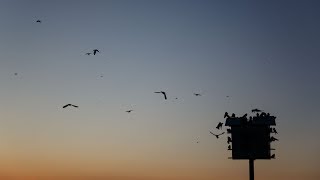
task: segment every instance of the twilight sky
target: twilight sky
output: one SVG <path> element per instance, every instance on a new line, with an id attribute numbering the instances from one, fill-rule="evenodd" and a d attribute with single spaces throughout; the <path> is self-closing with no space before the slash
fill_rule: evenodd
<path id="1" fill-rule="evenodd" d="M 320 99 L 320 2 L 316 0 L 278 0 L 258 1 L 254 0 L 230 1 L 145 0 L 89 1 L 64 1 L 0 0 L 0 177 L 40 180 L 56 177 L 70 179 L 91 178 L 120 180 L 202 180 L 213 179 L 228 180 L 232 179 L 243 180 L 248 179 L 248 161 L 229 160 L 231 153 L 227 151 L 226 135 L 219 141 L 208 131 L 219 132 L 214 128 L 219 121 L 224 121 L 223 116 L 226 111 L 242 115 L 254 108 L 260 108 L 276 116 L 279 142 L 274 143 L 276 159 L 271 161 L 259 160 L 255 162 L 256 178 L 262 180 L 302 180 L 320 180 L 319 164 L 320 158 L 320 121 L 319 117 Z M 167 91 L 168 101 L 164 99 L 153 91 Z M 84 55 L 96 48 L 101 52 L 94 56 Z M 61 107 L 68 103 L 79 105 L 79 109 Z M 129 114 L 125 113 L 129 108 L 135 110 Z M 202 96 L 197 97 L 192 94 L 201 92 Z M 43 23 L 36 23 L 39 18 Z"/>

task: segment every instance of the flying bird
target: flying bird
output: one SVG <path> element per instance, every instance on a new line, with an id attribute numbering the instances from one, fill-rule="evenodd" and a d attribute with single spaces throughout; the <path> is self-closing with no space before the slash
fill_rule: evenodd
<path id="1" fill-rule="evenodd" d="M 222 122 L 219 122 L 217 126 L 216 127 L 217 129 L 221 129 L 223 124 Z"/>
<path id="2" fill-rule="evenodd" d="M 167 100 L 166 92 L 162 91 L 158 91 L 160 92 L 153 92 L 156 93 L 162 93 L 166 101 L 166 98 Z"/>
<path id="3" fill-rule="evenodd" d="M 87 52 L 89 53 L 85 53 L 85 55 L 91 55 L 93 53 Z"/>
<path id="4" fill-rule="evenodd" d="M 63 108 L 67 108 L 65 107 L 71 106 L 77 108 L 78 108 L 78 106 L 71 104 L 67 104 L 62 107 Z"/>
<path id="5" fill-rule="evenodd" d="M 255 108 L 256 109 L 252 109 L 253 114 L 255 112 L 262 112 L 262 110 Z"/>
<path id="6" fill-rule="evenodd" d="M 14 73 L 15 76 L 19 75 L 17 74 L 19 73 Z"/>
<path id="7" fill-rule="evenodd" d="M 217 139 L 220 138 L 218 137 L 222 135 L 226 132 L 223 132 L 219 134 L 214 134 L 214 133 L 210 131 L 211 134 L 215 136 L 216 136 Z"/>
<path id="8" fill-rule="evenodd" d="M 134 110 L 129 109 L 131 110 L 128 110 L 125 112 L 129 113 L 133 111 Z"/>
<path id="9" fill-rule="evenodd" d="M 101 53 L 100 52 L 98 49 L 94 49 L 93 51 L 93 55 L 96 55 L 97 52 Z"/>
<path id="10" fill-rule="evenodd" d="M 194 93 L 195 96 L 201 96 L 201 94 L 199 93 Z"/>
<path id="11" fill-rule="evenodd" d="M 38 23 L 39 23 L 43 22 L 40 20 L 35 21 Z"/>

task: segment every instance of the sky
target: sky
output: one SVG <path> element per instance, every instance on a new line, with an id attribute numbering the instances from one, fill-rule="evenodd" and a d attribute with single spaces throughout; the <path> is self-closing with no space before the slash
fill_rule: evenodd
<path id="1" fill-rule="evenodd" d="M 277 159 L 255 161 L 255 179 L 319 180 L 320 176 L 319 168 L 320 154 L 320 123 L 318 113 L 320 106 L 320 50 L 320 2 L 315 0 L 270 0 L 266 1 L 184 0 L 157 0 L 71 1 L 0 0 L 0 175 L 1 179 L 36 180 L 62 179 L 167 180 L 248 179 L 248 160 L 230 160 L 231 152 L 227 150 L 227 134 L 217 139 L 208 132 L 221 132 L 215 128 L 218 122 L 224 122 L 223 116 L 225 112 L 234 113 L 239 116 L 249 112 L 254 108 L 259 108 L 277 117 L 278 142 L 272 143 Z M 78 104 L 79 108 L 61 108 L 67 103 Z M 84 55 L 94 49 L 101 51 L 95 55 Z M 157 91 L 165 91 L 169 99 L 165 99 Z M 130 113 L 125 113 L 130 109 L 134 110 Z M 193 95 L 200 92 L 201 96 Z"/>

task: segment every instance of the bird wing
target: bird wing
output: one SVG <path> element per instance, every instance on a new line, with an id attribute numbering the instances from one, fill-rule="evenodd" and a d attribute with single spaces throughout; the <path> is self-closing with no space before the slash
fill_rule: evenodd
<path id="1" fill-rule="evenodd" d="M 216 136 L 216 134 L 215 134 L 210 131 L 211 134 Z"/>
<path id="2" fill-rule="evenodd" d="M 65 108 L 69 106 L 71 104 L 67 104 L 62 107 Z"/>
<path id="3" fill-rule="evenodd" d="M 161 93 L 163 94 L 165 99 L 167 99 L 166 93 L 164 92 Z"/>
<path id="4" fill-rule="evenodd" d="M 78 108 L 78 106 L 76 105 L 72 105 L 73 107 Z"/>
<path id="5" fill-rule="evenodd" d="M 222 135 L 226 132 L 223 132 L 218 135 Z"/>

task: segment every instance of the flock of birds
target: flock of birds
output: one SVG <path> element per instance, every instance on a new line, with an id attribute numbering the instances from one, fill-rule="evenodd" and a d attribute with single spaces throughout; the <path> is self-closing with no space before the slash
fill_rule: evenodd
<path id="1" fill-rule="evenodd" d="M 219 133 L 215 133 L 211 131 L 209 131 L 211 135 L 215 136 L 218 140 L 223 134 L 224 136 L 225 132 L 221 132 L 223 126 L 223 122 L 219 122 L 216 127 L 220 132 Z M 92 51 L 84 53 L 88 56 L 95 55 L 93 56 L 98 55 L 96 54 L 101 52 L 97 49 L 93 49 Z M 167 94 L 165 91 L 157 91 L 153 93 L 159 94 L 163 96 L 164 100 L 166 100 L 168 99 Z M 68 108 L 79 108 L 79 106 L 78 105 L 70 104 L 71 103 L 62 106 L 63 109 Z M 263 111 L 259 109 L 252 109 L 252 113 L 258 113 Z M 227 143 L 229 144 L 233 141 L 232 140 L 229 136 L 227 139 Z M 134 111 L 133 109 L 129 109 L 125 111 L 126 113 L 130 113 Z M 193 93 L 194 96 L 202 96 L 202 94 L 200 93 Z M 278 134 L 275 128 L 272 128 L 271 132 Z M 230 117 L 227 112 L 224 114 L 224 118 L 229 117 Z M 41 24 L 42 22 L 43 21 L 39 19 L 35 22 Z M 228 145 L 228 150 L 232 150 L 231 147 L 231 145 Z M 273 137 L 272 141 L 277 141 L 279 140 Z M 231 133 L 229 128 L 228 130 L 227 128 L 227 133 Z M 234 112 L 231 116 L 231 117 L 235 117 L 235 116 Z M 17 74 L 19 73 L 14 73 L 15 76 L 19 75 Z M 248 115 L 246 114 L 242 117 L 246 117 Z M 103 75 L 100 75 L 100 77 L 103 77 Z M 229 96 L 225 96 L 228 98 L 229 98 Z M 199 141 L 195 142 L 198 143 L 199 143 Z M 174 98 L 177 99 L 179 98 Z"/>

